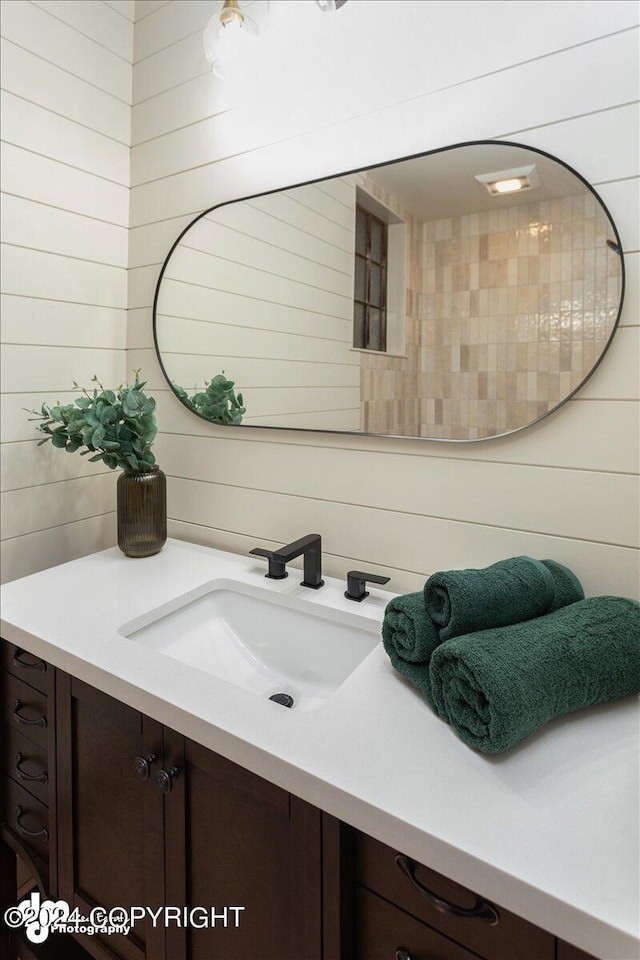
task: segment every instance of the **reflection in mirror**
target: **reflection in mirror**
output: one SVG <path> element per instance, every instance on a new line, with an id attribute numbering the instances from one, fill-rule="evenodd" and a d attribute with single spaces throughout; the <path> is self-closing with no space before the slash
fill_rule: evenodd
<path id="1" fill-rule="evenodd" d="M 197 218 L 181 236 L 168 256 L 157 288 L 154 315 L 156 343 L 165 375 L 185 405 L 216 423 L 341 431 L 471 441 L 511 433 L 547 415 L 577 390 L 601 359 L 615 329 L 622 301 L 623 267 L 617 232 L 601 201 L 582 179 L 562 163 L 535 150 L 505 143 L 487 142 L 466 145 L 220 206 Z"/>

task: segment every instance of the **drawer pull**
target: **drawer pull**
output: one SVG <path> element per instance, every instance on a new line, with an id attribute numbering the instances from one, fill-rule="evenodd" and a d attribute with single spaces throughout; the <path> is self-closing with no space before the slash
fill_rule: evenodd
<path id="1" fill-rule="evenodd" d="M 34 839 L 39 839 L 48 840 L 49 835 L 47 829 L 45 828 L 35 832 L 29 831 L 23 827 L 20 821 L 24 814 L 23 807 L 19 804 L 16 808 L 16 828 L 18 833 L 25 838 Z"/>
<path id="2" fill-rule="evenodd" d="M 22 657 L 27 652 L 19 648 L 15 648 L 13 658 L 13 664 L 17 667 L 24 669 L 35 669 L 41 672 L 46 672 L 47 667 L 45 662 L 38 658 L 34 658 L 34 662 L 23 660 Z M 27 654 L 27 656 L 32 656 L 34 655 Z"/>
<path id="3" fill-rule="evenodd" d="M 19 779 L 25 782 L 39 782 L 43 784 L 47 784 L 48 780 L 47 772 L 44 769 L 40 774 L 34 775 L 30 775 L 24 772 L 21 768 L 21 764 L 24 758 L 22 754 L 19 751 L 16 756 L 15 771 Z"/>
<path id="4" fill-rule="evenodd" d="M 415 865 L 408 857 L 398 854 L 394 859 L 399 868 L 407 877 L 417 892 L 433 906 L 437 911 L 450 916 L 465 919 L 479 919 L 493 926 L 499 924 L 499 915 L 497 911 L 492 905 L 478 897 L 474 906 L 470 908 L 463 908 L 440 897 L 422 885 L 415 876 Z"/>
<path id="5" fill-rule="evenodd" d="M 13 714 L 16 720 L 23 725 L 35 725 L 45 728 L 47 724 L 46 718 L 42 715 L 35 719 L 30 719 L 24 716 L 19 712 L 21 707 L 23 706 L 22 702 L 16 698 Z"/>
<path id="6" fill-rule="evenodd" d="M 406 949 L 402 948 L 397 948 L 395 955 L 395 960 L 412 960 L 410 953 Z"/>

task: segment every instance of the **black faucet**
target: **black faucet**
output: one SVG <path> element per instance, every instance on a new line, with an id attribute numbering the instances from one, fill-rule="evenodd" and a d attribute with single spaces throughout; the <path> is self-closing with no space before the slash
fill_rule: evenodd
<path id="1" fill-rule="evenodd" d="M 310 534 L 272 552 L 259 548 L 251 549 L 250 554 L 266 557 L 269 562 L 269 569 L 266 576 L 275 579 L 280 579 L 287 576 L 285 567 L 287 563 L 301 555 L 304 555 L 303 578 L 301 585 L 314 589 L 318 589 L 324 585 L 322 577 L 321 539 L 320 534 Z"/>
<path id="2" fill-rule="evenodd" d="M 367 582 L 384 585 L 389 582 L 390 578 L 366 572 L 354 570 L 347 573 L 347 589 L 344 594 L 346 598 L 353 601 L 360 602 L 369 596 L 369 592 L 365 588 Z"/>

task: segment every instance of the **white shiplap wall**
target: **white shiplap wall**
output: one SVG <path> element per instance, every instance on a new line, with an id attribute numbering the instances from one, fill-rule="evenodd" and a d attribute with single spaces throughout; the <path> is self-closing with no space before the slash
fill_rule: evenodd
<path id="1" fill-rule="evenodd" d="M 639 261 L 638 186 L 638 8 L 634 2 L 424 2 L 354 0 L 332 16 L 324 16 L 310 3 L 273 4 L 268 20 L 257 2 L 250 9 L 261 22 L 267 57 L 260 76 L 229 92 L 209 72 L 200 47 L 202 27 L 219 2 L 137 2 L 134 75 L 130 269 L 129 366 L 142 366 L 159 396 L 159 457 L 169 477 L 170 534 L 244 553 L 256 544 L 274 546 L 315 529 L 323 534 L 326 569 L 337 576 L 354 566 L 390 574 L 395 591 L 418 588 L 433 569 L 483 565 L 516 553 L 555 558 L 572 566 L 590 593 L 613 592 L 638 596 Z M 577 398 L 547 420 L 513 437 L 472 445 L 216 428 L 189 415 L 165 388 L 151 346 L 151 302 L 160 265 L 173 239 L 194 214 L 215 203 L 473 138 L 505 138 L 543 148 L 572 165 L 596 186 L 618 224 L 626 256 L 629 284 L 621 327 L 603 364 Z"/>
<path id="2" fill-rule="evenodd" d="M 170 379 L 191 392 L 222 371 L 234 382 L 246 408 L 244 424 L 357 431 L 360 426 L 360 355 L 352 350 L 353 257 L 355 213 L 355 186 L 345 178 L 338 179 L 219 207 L 193 224 L 173 253 L 165 271 L 157 307 L 157 341 Z"/>
<path id="3" fill-rule="evenodd" d="M 3 579 L 10 579 L 111 543 L 114 538 L 114 475 L 36 444 L 21 408 L 70 397 L 69 384 L 97 374 L 114 383 L 140 365 L 159 398 L 159 456 L 169 476 L 171 534 L 244 552 L 254 544 L 277 544 L 314 528 L 323 532 L 327 571 L 338 575 L 355 565 L 388 571 L 396 591 L 418 587 L 430 570 L 447 566 L 481 565 L 516 552 L 553 556 L 574 566 L 589 590 L 638 594 L 638 281 L 640 254 L 638 219 L 637 5 L 631 0 L 600 2 L 425 2 L 414 0 L 353 0 L 334 16 L 324 16 L 309 2 L 260 3 L 246 4 L 262 26 L 259 74 L 225 88 L 211 75 L 201 50 L 201 29 L 221 0 L 137 0 L 134 38 L 132 2 L 125 0 L 4 0 L 2 6 L 3 232 Z M 579 397 L 542 424 L 511 438 L 474 446 L 217 428 L 191 417 L 166 390 L 151 348 L 151 302 L 159 268 L 174 238 L 195 214 L 215 203 L 468 139 L 511 138 L 556 153 L 595 184 L 618 223 L 626 254 L 628 290 L 621 328 L 605 361 Z M 133 119 L 130 100 L 133 43 Z"/>
<path id="4" fill-rule="evenodd" d="M 115 543 L 115 474 L 82 458 L 37 445 L 37 435 L 23 408 L 39 407 L 43 401 L 71 401 L 73 380 L 88 384 L 93 373 L 112 386 L 125 378 L 131 110 L 134 0 L 3 0 L 1 10 L 2 114 L 2 470 L 2 580 L 9 580 Z"/>

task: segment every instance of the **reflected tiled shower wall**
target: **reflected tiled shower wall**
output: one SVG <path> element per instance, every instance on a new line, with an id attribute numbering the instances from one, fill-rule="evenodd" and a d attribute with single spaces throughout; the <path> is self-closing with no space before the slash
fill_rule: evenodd
<path id="1" fill-rule="evenodd" d="M 408 353 L 418 350 L 417 364 L 408 358 L 395 372 L 399 396 L 382 398 L 377 394 L 380 373 L 369 376 L 363 371 L 363 417 L 368 431 L 385 430 L 396 414 L 381 404 L 396 405 L 414 386 L 419 410 L 410 423 L 392 423 L 400 434 L 469 439 L 504 433 L 540 417 L 555 406 L 578 386 L 603 350 L 615 323 L 620 284 L 620 258 L 606 243 L 613 236 L 606 216 L 592 195 L 582 195 L 521 204 L 504 209 L 411 225 L 408 313 L 418 315 L 419 345 L 408 344 Z M 364 359 L 378 370 L 383 358 Z M 418 304 L 412 303 L 419 284 Z"/>

